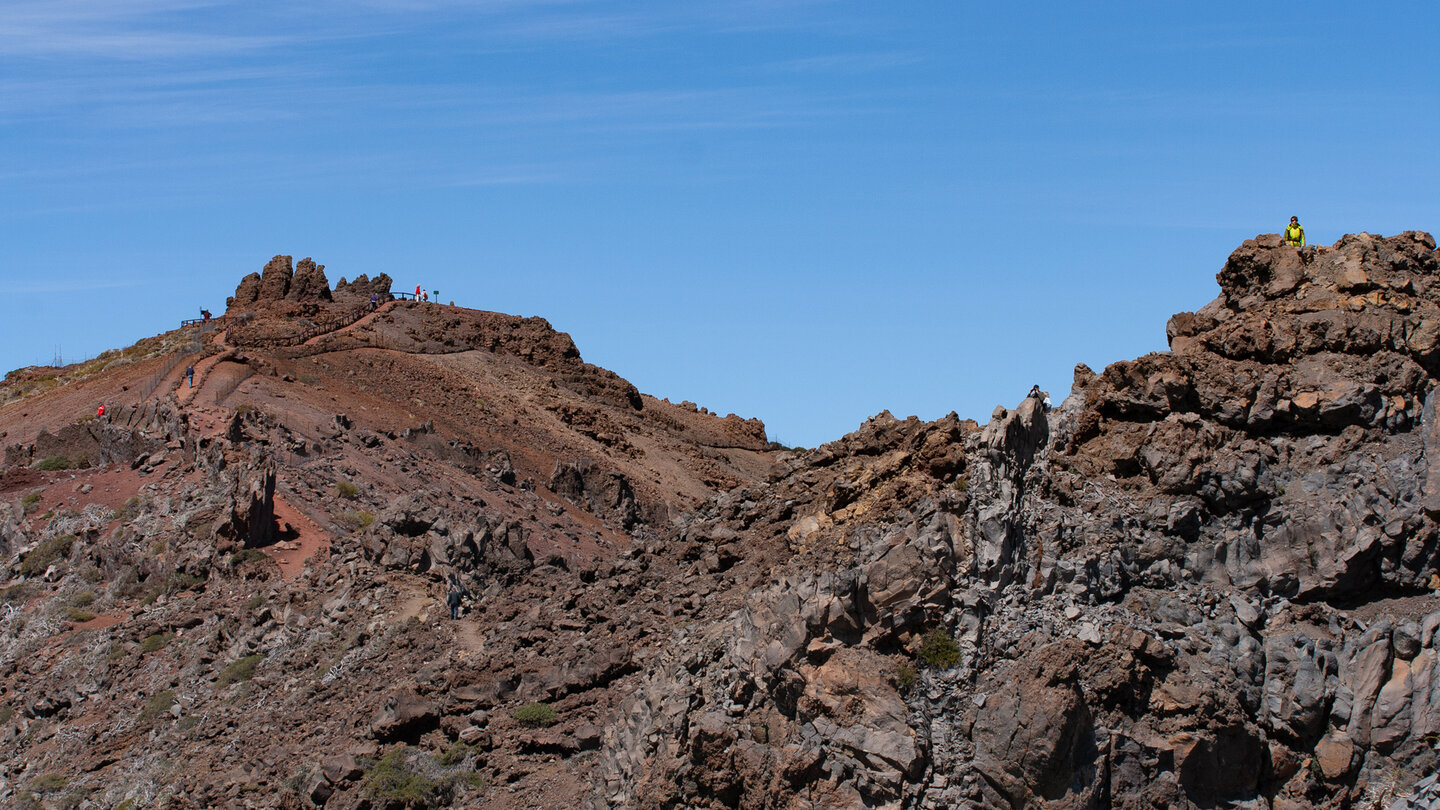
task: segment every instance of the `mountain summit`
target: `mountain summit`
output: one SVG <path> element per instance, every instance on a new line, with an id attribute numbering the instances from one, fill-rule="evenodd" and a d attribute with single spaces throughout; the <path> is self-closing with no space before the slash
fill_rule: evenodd
<path id="1" fill-rule="evenodd" d="M 0 384 L 0 550 L 6 565 L 0 628 L 0 801 L 12 806 L 131 807 L 1257 808 L 1431 807 L 1440 734 L 1439 464 L 1440 256 L 1429 234 L 1410 232 L 1296 250 L 1270 234 L 1243 243 L 1219 272 L 1220 298 L 1167 324 L 1170 351 L 1075 374 L 1074 390 L 1053 410 L 1036 396 L 996 410 L 988 423 L 875 416 L 849 435 L 811 451 L 775 446 L 760 422 L 648 397 L 617 375 L 584 362 L 571 338 L 544 321 L 396 297 L 387 276 L 329 283 L 324 266 L 282 255 L 241 281 L 225 313 L 72 367 L 19 369 Z"/>

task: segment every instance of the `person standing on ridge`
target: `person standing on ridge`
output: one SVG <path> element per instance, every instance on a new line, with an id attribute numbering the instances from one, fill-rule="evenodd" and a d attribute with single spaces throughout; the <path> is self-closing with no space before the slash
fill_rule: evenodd
<path id="1" fill-rule="evenodd" d="M 1296 216 L 1292 216 L 1289 223 L 1285 229 L 1283 234 L 1286 244 L 1297 248 L 1306 246 L 1306 242 L 1303 227 L 1301 227 Z"/>
<path id="2" fill-rule="evenodd" d="M 100 403 L 97 409 L 97 418 L 103 419 L 105 412 L 105 405 L 102 403 Z"/>
<path id="3" fill-rule="evenodd" d="M 417 285 L 415 292 L 415 300 L 418 301 L 420 300 L 421 292 L 421 286 Z"/>

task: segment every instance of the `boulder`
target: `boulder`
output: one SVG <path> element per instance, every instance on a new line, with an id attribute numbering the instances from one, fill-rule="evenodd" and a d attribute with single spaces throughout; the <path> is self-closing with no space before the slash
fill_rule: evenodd
<path id="1" fill-rule="evenodd" d="M 1097 749 L 1092 716 L 1078 681 L 1078 663 L 1086 654 L 1077 642 L 1059 642 L 1045 647 L 1015 662 L 987 695 L 984 705 L 980 708 L 970 734 L 975 747 L 975 767 L 1011 806 L 1026 806 L 1036 802 L 1059 800 L 1074 792 L 1075 785 L 1088 785 L 1098 778 Z"/>
<path id="2" fill-rule="evenodd" d="M 371 736 L 381 741 L 412 740 L 420 735 L 437 727 L 439 723 L 440 711 L 437 705 L 410 692 L 403 692 L 390 697 L 381 711 L 376 714 L 370 725 Z"/>

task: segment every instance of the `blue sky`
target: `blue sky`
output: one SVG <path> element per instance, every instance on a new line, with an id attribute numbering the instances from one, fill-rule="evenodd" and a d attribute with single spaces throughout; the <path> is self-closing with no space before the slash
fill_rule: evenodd
<path id="1" fill-rule="evenodd" d="M 658 2 L 372 0 L 368 2 L 207 2 L 203 0 L 6 0 L 0 21 L 0 370 L 92 355 L 171 328 L 203 305 L 219 310 L 239 279 L 278 253 L 315 257 L 331 278 L 388 272 L 402 289 L 420 283 L 463 305 L 546 318 L 573 336 L 586 360 L 616 371 L 647 393 L 765 420 L 772 439 L 809 446 L 838 437 L 881 409 L 933 419 L 953 410 L 983 422 L 996 404 L 1014 405 L 1033 382 L 1063 397 L 1077 361 L 1095 367 L 1163 348 L 1167 316 L 1204 305 L 1218 293 L 1213 276 L 1239 242 L 1299 216 L 1313 242 L 1331 243 L 1346 232 L 1440 228 L 1440 61 L 1433 57 L 1440 7 L 1432 3 L 1062 3 Z"/>

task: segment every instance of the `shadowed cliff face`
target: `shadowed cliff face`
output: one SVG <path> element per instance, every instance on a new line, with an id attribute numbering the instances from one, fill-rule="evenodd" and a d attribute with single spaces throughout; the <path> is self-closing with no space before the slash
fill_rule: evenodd
<path id="1" fill-rule="evenodd" d="M 1226 261 L 1215 302 L 1169 321 L 1170 351 L 1077 374 L 1073 393 L 1051 412 L 1030 398 L 980 424 L 950 416 L 930 423 L 878 414 L 849 436 L 807 452 L 769 449 L 760 423 L 648 398 L 613 373 L 584 364 L 570 339 L 541 320 L 399 301 L 315 336 L 330 311 L 307 262 L 301 298 L 286 259 L 241 286 L 268 302 L 244 327 L 260 338 L 235 348 L 219 329 L 187 349 L 202 381 L 192 393 L 163 354 L 6 405 L 0 418 L 9 446 L 0 480 L 0 525 L 9 562 L 0 668 L 0 798 L 187 806 L 787 807 L 1373 807 L 1432 799 L 1440 716 L 1436 519 L 1440 514 L 1440 429 L 1436 427 L 1440 260 L 1428 234 L 1409 233 L 1296 250 L 1267 235 L 1245 243 Z M 119 397 L 106 420 L 81 419 L 99 389 Z M 458 585 L 467 616 L 452 623 L 443 600 Z M 44 461 L 85 455 L 81 470 L 43 471 Z"/>
<path id="2" fill-rule="evenodd" d="M 783 463 L 770 487 L 748 494 L 749 509 L 727 519 L 725 508 L 696 515 L 690 532 L 713 534 L 716 522 L 792 553 L 725 623 L 691 636 L 630 700 L 601 753 L 606 784 L 592 805 L 698 803 L 705 792 L 766 797 L 734 806 L 1079 807 L 1206 807 L 1261 797 L 1287 807 L 1354 806 L 1404 795 L 1433 767 L 1440 676 L 1434 663 L 1440 604 L 1431 594 L 1436 564 L 1435 489 L 1428 459 L 1440 452 L 1433 427 L 1440 264 L 1428 234 L 1349 236 L 1330 248 L 1287 249 L 1272 235 L 1244 243 L 1219 274 L 1222 296 L 1198 312 L 1175 315 L 1168 328 L 1173 351 L 1112 365 L 1099 374 L 1077 367 L 1075 392 L 1049 415 L 1028 399 L 982 428 L 877 418 L 844 440 Z M 958 667 L 926 669 L 924 634 L 938 628 L 960 643 Z"/>

